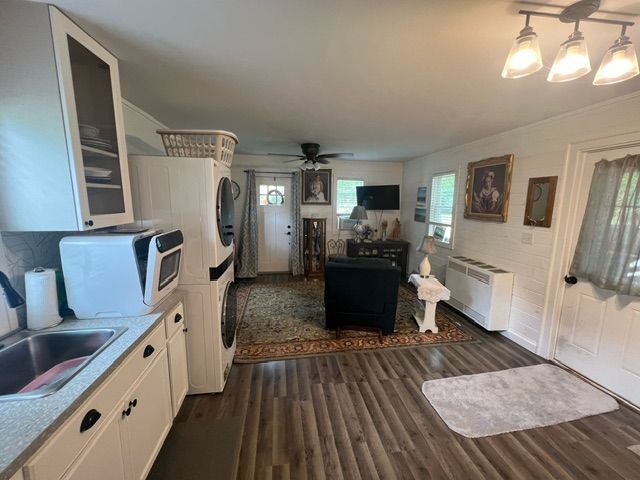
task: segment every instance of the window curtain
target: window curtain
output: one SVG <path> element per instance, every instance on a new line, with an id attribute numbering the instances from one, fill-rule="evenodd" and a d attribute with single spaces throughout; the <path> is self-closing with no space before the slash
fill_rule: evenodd
<path id="1" fill-rule="evenodd" d="M 242 215 L 238 248 L 239 267 L 236 275 L 240 278 L 253 278 L 257 277 L 258 271 L 258 232 L 256 179 L 255 170 L 248 170 L 247 175 L 246 196 Z"/>
<path id="2" fill-rule="evenodd" d="M 627 155 L 626 157 L 610 161 L 602 160 L 596 164 L 589 193 L 585 214 L 570 271 L 572 275 L 590 282 L 598 287 L 626 295 L 640 296 L 640 155 Z"/>
<path id="3" fill-rule="evenodd" d="M 302 236 L 301 196 L 302 184 L 302 176 L 300 171 L 295 171 L 292 177 L 292 186 L 290 198 L 291 208 L 291 223 L 290 253 L 289 258 L 291 274 L 295 276 L 304 274 L 302 251 L 302 245 L 303 241 Z"/>

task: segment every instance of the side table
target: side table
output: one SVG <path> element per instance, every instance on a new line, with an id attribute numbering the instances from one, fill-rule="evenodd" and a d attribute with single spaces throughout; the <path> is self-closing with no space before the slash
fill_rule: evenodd
<path id="1" fill-rule="evenodd" d="M 450 291 L 438 281 L 435 277 L 431 276 L 426 278 L 421 277 L 419 274 L 411 274 L 408 282 L 417 287 L 417 307 L 413 315 L 419 327 L 419 332 L 424 332 L 429 330 L 433 333 L 438 333 L 438 328 L 435 322 L 435 313 L 437 302 L 441 300 L 448 300 L 450 297 Z"/>

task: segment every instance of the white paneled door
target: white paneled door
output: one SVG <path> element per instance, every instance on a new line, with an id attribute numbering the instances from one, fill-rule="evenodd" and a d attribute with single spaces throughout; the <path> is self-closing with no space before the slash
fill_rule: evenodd
<path id="1" fill-rule="evenodd" d="M 640 405 L 640 298 L 620 295 L 612 291 L 600 289 L 588 282 L 579 280 L 575 284 L 565 283 L 565 291 L 555 352 L 555 359 L 636 405 Z M 579 168 L 579 198 L 572 216 L 575 225 L 568 230 L 573 232 L 571 252 L 575 252 L 575 247 L 586 205 L 593 171 L 595 163 L 603 158 L 610 160 L 622 157 L 627 154 L 640 154 L 640 147 L 635 147 L 590 153 L 583 158 L 583 164 Z"/>
<path id="2" fill-rule="evenodd" d="M 291 234 L 291 201 L 300 201 L 300 199 L 291 199 L 291 177 L 256 177 L 258 200 L 259 246 L 259 272 L 289 272 L 289 249 Z"/>

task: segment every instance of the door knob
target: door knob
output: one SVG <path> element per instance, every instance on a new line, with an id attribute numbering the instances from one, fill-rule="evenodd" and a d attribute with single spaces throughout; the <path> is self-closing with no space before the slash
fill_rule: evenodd
<path id="1" fill-rule="evenodd" d="M 291 232 L 285 232 L 287 233 L 285 234 L 290 236 L 291 234 Z"/>
<path id="2" fill-rule="evenodd" d="M 570 275 L 566 275 L 564 278 L 564 280 L 567 284 L 572 285 L 573 285 L 577 284 L 578 280 L 575 276 Z"/>

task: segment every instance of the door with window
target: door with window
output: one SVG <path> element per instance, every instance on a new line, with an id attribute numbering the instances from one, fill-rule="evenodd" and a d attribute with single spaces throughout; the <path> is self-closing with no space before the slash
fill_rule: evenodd
<path id="1" fill-rule="evenodd" d="M 612 290 L 599 288 L 592 283 L 567 274 L 565 278 L 565 289 L 554 357 L 560 362 L 631 402 L 640 406 L 640 297 L 619 294 Z M 593 152 L 585 156 L 583 164 L 579 168 L 579 197 L 575 209 L 570 215 L 574 225 L 568 225 L 568 231 L 572 232 L 570 253 L 575 252 L 587 206 L 595 164 L 604 158 L 610 160 L 623 157 L 628 154 L 640 154 L 640 147 Z M 589 253 L 600 256 L 615 255 L 616 246 L 604 242 L 603 247 Z M 617 215 L 613 215 L 607 222 L 615 222 Z M 615 208 L 626 208 L 630 205 L 614 205 Z"/>
<path id="2" fill-rule="evenodd" d="M 289 272 L 289 249 L 291 234 L 291 201 L 299 200 L 290 198 L 291 188 L 291 177 L 259 177 L 256 179 L 258 199 L 259 262 L 258 269 L 260 273 L 275 272 Z"/>

